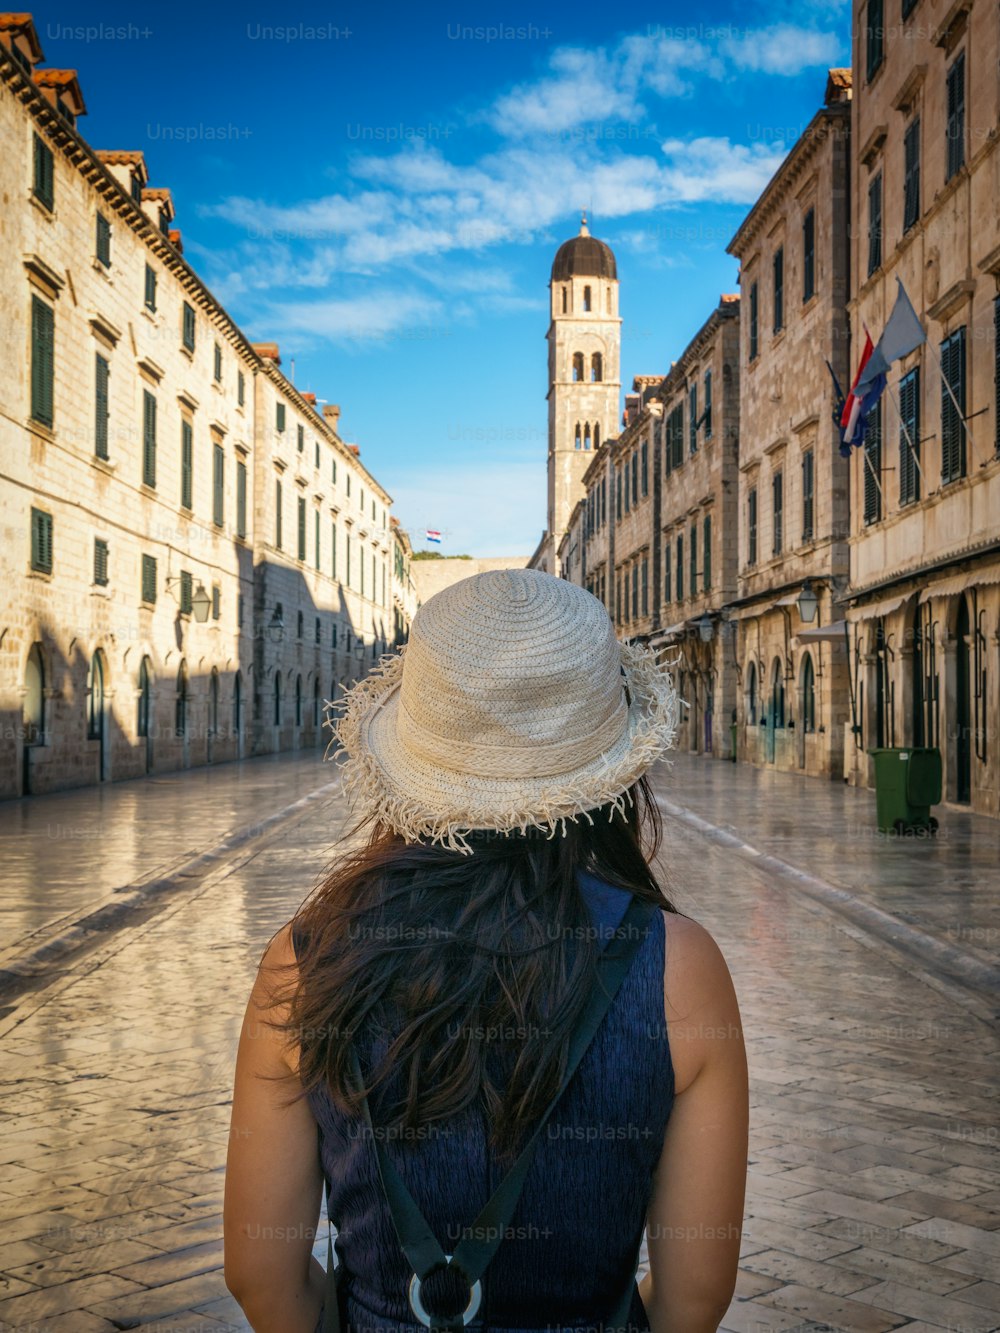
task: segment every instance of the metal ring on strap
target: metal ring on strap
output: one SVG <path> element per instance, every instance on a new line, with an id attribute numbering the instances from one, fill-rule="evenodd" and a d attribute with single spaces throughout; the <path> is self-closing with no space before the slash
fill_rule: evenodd
<path id="1" fill-rule="evenodd" d="M 430 1328 L 432 1317 L 426 1310 L 421 1300 L 421 1279 L 414 1273 L 409 1285 L 408 1293 L 410 1306 L 417 1318 L 425 1327 Z M 481 1303 L 482 1293 L 480 1280 L 478 1279 L 470 1285 L 470 1296 L 468 1304 L 462 1315 L 463 1323 L 468 1325 L 475 1316 Z M 444 1259 L 450 1264 L 453 1257 L 450 1253 Z"/>

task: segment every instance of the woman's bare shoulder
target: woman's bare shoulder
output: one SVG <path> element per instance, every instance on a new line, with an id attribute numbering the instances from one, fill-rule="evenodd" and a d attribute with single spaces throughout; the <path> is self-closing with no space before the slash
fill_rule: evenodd
<path id="1" fill-rule="evenodd" d="M 675 1092 L 683 1092 L 710 1060 L 725 1057 L 734 1044 L 742 1045 L 742 1026 L 732 977 L 722 950 L 709 930 L 693 919 L 676 913 L 664 914 L 666 933 L 664 977 L 664 1006 L 675 1076 Z"/>

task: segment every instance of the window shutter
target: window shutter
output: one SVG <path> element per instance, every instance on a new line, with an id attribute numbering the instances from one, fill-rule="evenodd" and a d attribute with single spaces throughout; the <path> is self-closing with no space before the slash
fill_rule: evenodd
<path id="1" fill-rule="evenodd" d="M 803 541 L 811 540 L 814 534 L 814 452 L 810 449 L 803 454 L 802 461 L 802 484 L 803 502 L 802 535 Z"/>
<path id="2" fill-rule="evenodd" d="M 712 585 L 712 524 L 711 515 L 706 515 L 703 522 L 703 587 L 706 592 L 710 590 Z"/>
<path id="3" fill-rule="evenodd" d="M 145 268 L 145 287 L 144 302 L 146 307 L 151 311 L 155 311 L 156 305 L 157 276 L 155 271 L 148 263 Z"/>
<path id="4" fill-rule="evenodd" d="M 866 524 L 877 522 L 882 518 L 881 494 L 879 488 L 882 477 L 882 405 L 879 401 L 875 406 L 868 419 L 863 446 L 866 460 L 864 464 L 864 520 Z"/>
<path id="5" fill-rule="evenodd" d="M 244 539 L 247 535 L 246 518 L 247 482 L 247 467 L 242 461 L 237 461 L 237 536 Z"/>
<path id="6" fill-rule="evenodd" d="M 748 494 L 748 565 L 753 566 L 757 561 L 757 509 L 758 493 L 755 486 Z"/>
<path id="7" fill-rule="evenodd" d="M 907 128 L 904 139 L 904 232 L 910 229 L 918 220 L 920 208 L 920 120 L 915 118 Z"/>
<path id="8" fill-rule="evenodd" d="M 245 402 L 245 377 L 242 370 L 237 373 L 237 391 L 238 405 L 243 406 Z"/>
<path id="9" fill-rule="evenodd" d="M 689 446 L 691 454 L 695 453 L 697 449 L 698 409 L 697 381 L 693 381 L 689 389 L 688 409 L 689 413 Z"/>
<path id="10" fill-rule="evenodd" d="M 99 352 L 95 357 L 95 456 L 106 460 L 109 456 L 108 439 L 109 399 L 109 363 Z"/>
<path id="11" fill-rule="evenodd" d="M 306 502 L 304 497 L 299 496 L 297 505 L 298 525 L 298 558 L 305 561 L 306 555 Z"/>
<path id="12" fill-rule="evenodd" d="M 221 609 L 221 591 L 219 585 L 213 585 L 211 596 L 211 608 L 212 618 L 216 620 L 220 619 Z"/>
<path id="13" fill-rule="evenodd" d="M 275 544 L 277 549 L 281 549 L 283 533 L 282 524 L 282 485 L 280 480 L 276 479 L 275 484 Z"/>
<path id="14" fill-rule="evenodd" d="M 222 350 L 220 344 L 215 344 L 213 356 L 213 371 L 215 382 L 221 381 L 222 375 Z"/>
<path id="15" fill-rule="evenodd" d="M 869 183 L 868 192 L 869 226 L 868 237 L 868 275 L 873 274 L 882 264 L 882 175 L 880 171 Z"/>
<path id="16" fill-rule="evenodd" d="M 672 593 L 672 572 L 671 545 L 669 540 L 665 543 L 664 556 L 664 601 L 669 604 L 673 600 Z"/>
<path id="17" fill-rule="evenodd" d="M 286 421 L 285 405 L 280 402 L 276 404 L 276 428 L 279 433 L 284 433 Z"/>
<path id="18" fill-rule="evenodd" d="M 32 295 L 31 419 L 51 428 L 54 423 L 54 399 L 53 388 L 54 366 L 54 310 L 38 296 Z"/>
<path id="19" fill-rule="evenodd" d="M 96 214 L 96 256 L 99 262 L 106 267 L 110 267 L 111 261 L 111 226 L 109 220 L 101 213 Z"/>
<path id="20" fill-rule="evenodd" d="M 143 390 L 143 483 L 151 487 L 156 486 L 156 413 L 157 405 L 155 396 L 147 390 Z"/>
<path id="21" fill-rule="evenodd" d="M 750 308 L 749 335 L 749 358 L 752 362 L 758 354 L 758 284 L 756 281 L 751 284 L 749 304 Z"/>
<path id="22" fill-rule="evenodd" d="M 94 584 L 102 586 L 106 586 L 108 582 L 108 545 L 106 541 L 95 537 L 94 546 Z"/>
<path id="23" fill-rule="evenodd" d="M 776 555 L 782 551 L 783 545 L 783 472 L 777 471 L 772 478 L 772 498 L 773 532 L 772 553 Z"/>
<path id="24" fill-rule="evenodd" d="M 684 590 L 683 537 L 681 533 L 676 540 L 676 578 L 677 600 L 684 601 Z"/>
<path id="25" fill-rule="evenodd" d="M 995 409 L 995 452 L 1000 456 L 1000 295 L 994 301 L 994 387 Z"/>
<path id="26" fill-rule="evenodd" d="M 774 307 L 773 332 L 778 333 L 784 326 L 783 312 L 783 281 L 784 255 L 783 246 L 774 253 L 773 262 Z"/>
<path id="27" fill-rule="evenodd" d="M 213 449 L 213 520 L 216 526 L 222 526 L 224 521 L 224 468 L 225 458 L 223 446 L 215 442 Z"/>
<path id="28" fill-rule="evenodd" d="M 319 509 L 316 509 L 314 513 L 315 558 L 315 569 L 321 570 L 321 515 Z"/>
<path id="29" fill-rule="evenodd" d="M 697 592 L 697 549 L 698 532 L 695 524 L 691 524 L 689 536 L 689 595 L 693 597 Z"/>
<path id="30" fill-rule="evenodd" d="M 301 424 L 297 424 L 297 449 L 300 454 L 304 451 L 304 426 Z"/>
<path id="31" fill-rule="evenodd" d="M 869 82 L 882 63 L 884 52 L 884 33 L 883 0 L 869 0 L 867 12 L 866 39 L 866 78 Z"/>
<path id="32" fill-rule="evenodd" d="M 965 81 L 964 76 L 965 55 L 963 51 L 957 57 L 947 75 L 947 172 L 946 179 L 950 179 L 964 164 Z"/>
<path id="33" fill-rule="evenodd" d="M 901 380 L 899 387 L 900 417 L 899 448 L 900 505 L 919 500 L 920 491 L 918 466 L 920 445 L 919 406 L 919 366 Z"/>
<path id="34" fill-rule="evenodd" d="M 36 133 L 34 139 L 34 183 L 33 194 L 48 211 L 52 211 L 54 207 L 54 166 L 52 150 Z"/>
<path id="35" fill-rule="evenodd" d="M 337 527 L 336 522 L 331 522 L 331 577 L 337 579 Z"/>
<path id="36" fill-rule="evenodd" d="M 157 591 L 157 563 L 156 558 L 148 555 L 142 555 L 142 601 L 155 604 Z"/>
<path id="37" fill-rule="evenodd" d="M 185 614 L 191 614 L 192 610 L 192 576 L 190 571 L 182 570 L 180 574 L 180 611 Z"/>
<path id="38" fill-rule="evenodd" d="M 193 432 L 192 423 L 182 418 L 181 427 L 181 507 L 191 510 L 193 503 Z"/>
<path id="39" fill-rule="evenodd" d="M 965 424 L 964 419 L 966 402 L 965 381 L 965 330 L 964 325 L 941 344 L 942 386 L 942 481 L 952 481 L 966 474 Z M 957 410 L 952 395 L 958 404 Z M 948 385 L 953 393 L 948 392 Z"/>
<path id="40" fill-rule="evenodd" d="M 195 348 L 195 312 L 193 308 L 188 302 L 184 302 L 182 309 L 182 342 L 184 347 L 192 352 Z"/>
<path id="41" fill-rule="evenodd" d="M 704 375 L 704 400 L 703 421 L 706 440 L 710 439 L 713 433 L 712 414 L 712 369 L 707 369 Z"/>
<path id="42" fill-rule="evenodd" d="M 33 507 L 31 511 L 31 568 L 40 572 L 51 573 L 53 565 L 53 523 L 51 514 Z"/>

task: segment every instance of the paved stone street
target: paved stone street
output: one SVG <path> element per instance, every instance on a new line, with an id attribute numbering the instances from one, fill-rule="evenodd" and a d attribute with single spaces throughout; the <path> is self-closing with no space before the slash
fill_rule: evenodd
<path id="1" fill-rule="evenodd" d="M 734 972 L 747 1030 L 753 1105 L 747 1220 L 737 1298 L 721 1327 L 734 1333 L 780 1330 L 1000 1330 L 1000 1132 L 996 1107 L 997 1032 L 982 1017 L 891 944 L 796 888 L 794 879 L 692 824 L 698 818 L 723 822 L 747 844 L 822 878 L 944 940 L 958 925 L 989 930 L 999 891 L 995 826 L 946 813 L 938 844 L 903 845 L 862 835 L 837 838 L 844 801 L 872 826 L 869 794 L 683 758 L 655 784 L 666 807 L 683 806 L 686 814 L 667 820 L 664 876 L 677 903 L 714 931 Z M 46 983 L 20 996 L 0 1019 L 4 1060 L 0 1168 L 0 1329 L 83 1332 L 136 1326 L 180 1332 L 248 1327 L 222 1280 L 221 1209 L 233 1062 L 244 1007 L 263 945 L 311 888 L 344 821 L 342 798 L 323 793 L 265 836 L 254 836 L 157 899 L 157 911 L 137 914 L 54 965 Z M 5 921 L 19 923 L 23 944 L 104 900 L 118 887 L 160 873 L 328 783 L 335 774 L 312 754 L 0 807 L 7 872 Z M 978 965 L 989 963 L 988 938 L 952 936 Z M 101 836 L 46 837 L 50 824 L 90 829 L 100 819 Z"/>

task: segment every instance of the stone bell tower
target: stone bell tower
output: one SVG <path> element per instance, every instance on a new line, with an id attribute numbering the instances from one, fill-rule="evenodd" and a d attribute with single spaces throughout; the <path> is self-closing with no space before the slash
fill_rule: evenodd
<path id="1" fill-rule="evenodd" d="M 585 212 L 578 235 L 562 244 L 555 255 L 550 278 L 550 322 L 548 330 L 548 546 L 544 568 L 558 576 L 557 553 L 574 507 L 584 493 L 582 478 L 600 444 L 617 433 L 620 396 L 620 346 L 619 289 L 615 258 L 608 244 L 590 235 Z"/>

